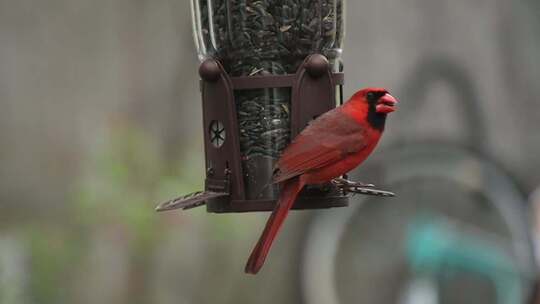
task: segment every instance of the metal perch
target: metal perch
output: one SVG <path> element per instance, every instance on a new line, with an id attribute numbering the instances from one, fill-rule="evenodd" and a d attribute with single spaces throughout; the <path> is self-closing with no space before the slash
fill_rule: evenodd
<path id="1" fill-rule="evenodd" d="M 227 196 L 229 195 L 229 193 L 223 192 L 203 191 L 199 191 L 164 202 L 158 205 L 155 210 L 159 212 L 179 209 L 186 210 L 202 206 L 206 204 L 206 200 Z M 343 178 L 337 178 L 332 180 L 332 184 L 341 190 L 345 194 L 350 194 L 354 195 L 357 194 L 384 197 L 394 197 L 395 193 L 389 191 L 377 189 L 374 184 L 367 184 L 360 182 L 356 182 Z"/>

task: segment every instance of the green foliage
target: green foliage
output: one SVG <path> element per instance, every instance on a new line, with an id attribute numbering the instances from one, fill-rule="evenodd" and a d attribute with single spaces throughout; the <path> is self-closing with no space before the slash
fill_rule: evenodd
<path id="1" fill-rule="evenodd" d="M 162 151 L 158 149 L 159 145 L 149 136 L 140 130 L 132 127 L 128 128 L 113 129 L 110 136 L 104 143 L 91 153 L 80 187 L 76 193 L 76 214 L 80 215 L 82 223 L 86 225 L 111 224 L 124 226 L 141 249 L 149 248 L 159 235 L 159 218 L 153 210 L 157 203 L 181 193 L 188 192 L 202 186 L 202 153 L 186 153 L 191 159 L 170 160 L 164 159 Z M 170 167 L 181 169 L 178 174 L 170 175 Z"/>
<path id="2" fill-rule="evenodd" d="M 70 279 L 74 265 L 78 264 L 82 257 L 85 249 L 84 244 L 80 238 L 69 229 L 63 229 L 56 227 L 46 226 L 39 229 L 32 227 L 26 231 L 26 238 L 28 242 L 30 257 L 30 269 L 31 273 L 29 282 L 31 293 L 30 298 L 33 303 L 38 303 L 42 304 L 51 303 L 65 303 L 67 298 L 69 297 Z"/>
<path id="3" fill-rule="evenodd" d="M 72 203 L 65 222 L 49 223 L 44 227 L 36 223 L 28 225 L 26 235 L 26 239 L 29 244 L 30 272 L 30 296 L 33 303 L 69 303 L 73 298 L 73 292 L 77 290 L 76 276 L 81 274 L 81 268 L 87 255 L 92 233 L 115 230 L 128 241 L 131 261 L 136 267 L 144 269 L 149 266 L 148 260 L 160 239 L 161 233 L 169 225 L 153 210 L 158 203 L 180 194 L 200 189 L 203 182 L 203 156 L 196 144 L 190 149 L 184 149 L 185 153 L 175 160 L 167 159 L 151 136 L 133 126 L 128 126 L 111 128 L 107 137 L 94 146 L 82 163 L 82 175 L 72 196 Z"/>

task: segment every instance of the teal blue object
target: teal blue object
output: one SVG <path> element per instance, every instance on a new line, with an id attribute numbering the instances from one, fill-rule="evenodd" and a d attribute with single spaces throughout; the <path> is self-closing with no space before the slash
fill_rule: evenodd
<path id="1" fill-rule="evenodd" d="M 475 273 L 492 281 L 496 289 L 497 304 L 516 304 L 523 303 L 520 274 L 512 258 L 498 245 L 488 241 L 480 236 L 469 233 L 461 233 L 444 221 L 435 219 L 417 220 L 409 229 L 406 246 L 407 257 L 412 268 L 416 274 L 438 277 L 450 271 Z"/>

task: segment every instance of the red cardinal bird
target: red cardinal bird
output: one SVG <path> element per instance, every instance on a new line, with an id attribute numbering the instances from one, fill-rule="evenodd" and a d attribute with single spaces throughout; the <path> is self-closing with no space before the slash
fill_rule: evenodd
<path id="1" fill-rule="evenodd" d="M 278 201 L 256 246 L 253 250 L 245 268 L 246 273 L 256 274 L 262 266 L 273 242 L 296 198 L 304 186 L 308 184 L 322 184 L 330 181 L 345 174 L 359 165 L 368 157 L 378 143 L 384 129 L 387 114 L 395 110 L 397 100 L 384 89 L 380 88 L 369 88 L 356 92 L 347 103 L 322 115 L 310 123 L 292 142 L 284 151 L 277 163 L 273 179 L 274 183 L 282 183 L 282 190 Z"/>

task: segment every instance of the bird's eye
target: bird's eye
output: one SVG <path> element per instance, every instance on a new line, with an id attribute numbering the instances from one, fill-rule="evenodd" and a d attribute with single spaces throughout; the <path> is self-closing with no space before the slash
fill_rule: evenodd
<path id="1" fill-rule="evenodd" d="M 367 93 L 366 97 L 368 100 L 369 101 L 374 101 L 375 97 L 375 94 L 372 92 L 368 92 L 370 93 Z"/>

